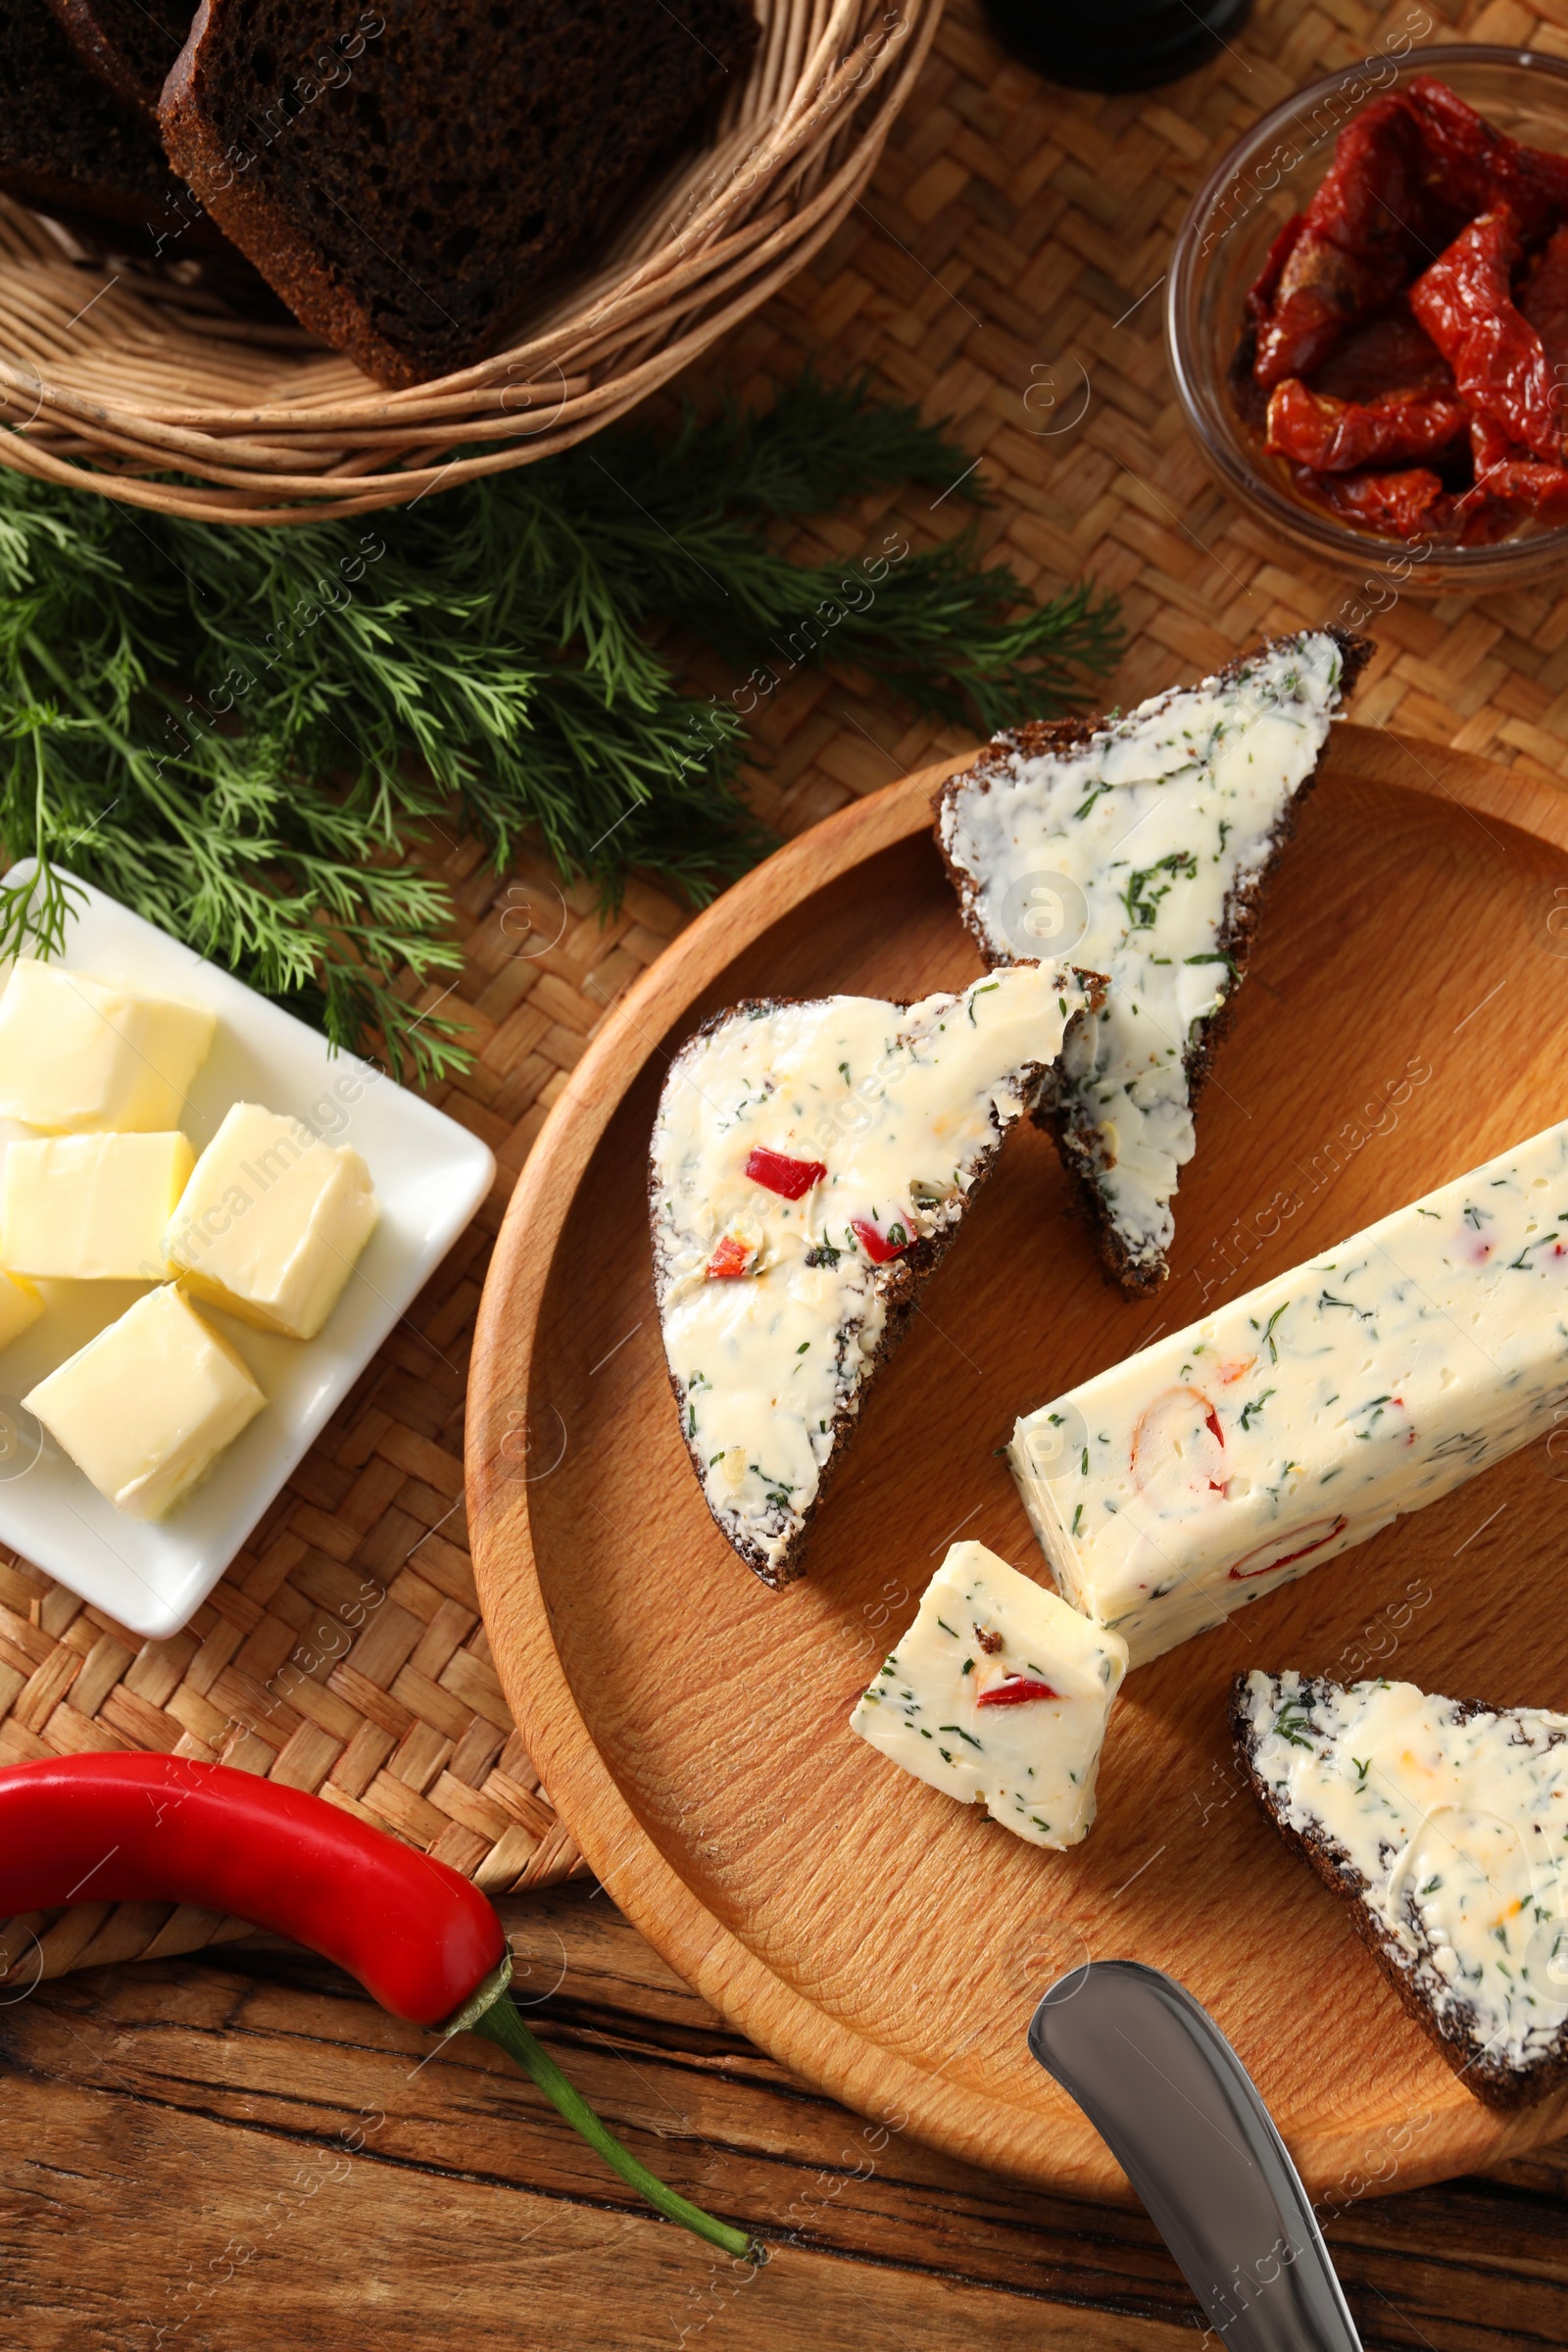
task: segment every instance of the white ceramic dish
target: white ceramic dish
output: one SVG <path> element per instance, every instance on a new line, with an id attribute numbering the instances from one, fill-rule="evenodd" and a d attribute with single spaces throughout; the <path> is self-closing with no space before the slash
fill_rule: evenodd
<path id="1" fill-rule="evenodd" d="M 150 1286 L 132 1283 L 43 1283 L 46 1312 L 0 1356 L 0 1540 L 136 1634 L 158 1639 L 175 1632 L 207 1596 L 315 1438 L 483 1200 L 494 1178 L 493 1154 L 463 1127 L 356 1057 L 332 1054 L 320 1035 L 94 889 L 86 893 L 66 934 L 65 966 L 122 977 L 153 992 L 212 1007 L 219 1019 L 212 1053 L 193 1084 L 183 1125 L 199 1153 L 233 1102 L 246 1099 L 304 1119 L 329 1143 L 353 1145 L 372 1171 L 381 1219 L 324 1331 L 308 1344 L 267 1334 L 203 1305 L 250 1367 L 270 1402 L 196 1492 L 164 1522 L 142 1523 L 116 1512 L 20 1404 L 32 1386 L 119 1315 Z M 31 1132 L 0 1118 L 0 1144 Z M 7 878 L 22 881 L 31 868 L 24 860 Z"/>

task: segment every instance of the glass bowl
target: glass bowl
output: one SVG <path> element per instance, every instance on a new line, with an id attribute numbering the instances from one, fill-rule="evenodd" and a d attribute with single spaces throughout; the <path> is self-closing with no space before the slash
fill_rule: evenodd
<path id="1" fill-rule="evenodd" d="M 1398 58 L 1383 52 L 1311 84 L 1262 118 L 1228 153 L 1193 200 L 1175 242 L 1166 300 L 1167 344 L 1179 396 L 1189 424 L 1214 472 L 1238 501 L 1303 555 L 1342 570 L 1368 574 L 1368 593 L 1393 576 L 1407 594 L 1480 593 L 1540 579 L 1568 564 L 1568 526 L 1533 527 L 1493 546 L 1457 547 L 1423 539 L 1411 547 L 1346 522 L 1310 504 L 1297 491 L 1284 462 L 1267 456 L 1237 415 L 1228 375 L 1245 320 L 1245 299 L 1272 241 L 1292 215 L 1301 210 L 1329 168 L 1337 132 L 1363 106 L 1424 73 L 1444 80 L 1495 126 L 1536 146 L 1568 150 L 1568 62 L 1512 47 L 1453 44 L 1411 48 Z"/>

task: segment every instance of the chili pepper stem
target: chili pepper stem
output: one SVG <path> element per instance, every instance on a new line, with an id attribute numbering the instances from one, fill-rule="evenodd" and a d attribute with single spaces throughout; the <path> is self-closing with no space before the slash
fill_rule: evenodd
<path id="1" fill-rule="evenodd" d="M 484 2009 L 464 2021 L 467 2030 L 491 2039 L 514 2058 L 558 2110 L 604 2161 L 656 2210 L 735 2258 L 757 2264 L 766 2260 L 766 2248 L 746 2231 L 721 2223 L 670 2189 L 624 2148 L 572 2084 L 521 2019 L 510 1995 L 504 1989 Z"/>

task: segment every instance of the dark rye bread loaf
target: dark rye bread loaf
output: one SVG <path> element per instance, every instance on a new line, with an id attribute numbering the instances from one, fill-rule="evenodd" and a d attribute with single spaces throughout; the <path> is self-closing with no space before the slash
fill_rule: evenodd
<path id="1" fill-rule="evenodd" d="M 934 797 L 938 844 L 972 939 L 992 969 L 1010 959 L 981 917 L 979 881 L 949 855 L 946 817 L 967 792 L 988 791 L 1015 760 L 1069 756 L 1112 723 L 1105 714 L 1028 723 L 994 738 L 969 766 L 945 782 Z M 1246 974 L 1267 888 L 1282 852 L 1294 835 L 1298 811 L 1317 779 L 1314 768 L 1280 810 L 1262 866 L 1240 879 L 1227 898 L 1214 951 L 1228 960 L 1230 975 L 1226 995 L 1212 1014 L 1194 1023 L 1183 1049 L 1188 1103 L 1195 1106 L 1234 1016 L 1237 993 Z M 1109 1277 L 1130 1296 L 1152 1296 L 1168 1277 L 1164 1252 L 1139 1259 L 1131 1253 L 1109 1208 L 1100 1181 L 1104 1169 L 1094 1130 L 1083 1126 L 1079 1101 L 1059 1082 L 1059 1075 L 1045 1087 L 1033 1115 L 1036 1124 L 1052 1135 L 1095 1231 L 1100 1255 Z M 1342 662 L 1339 701 L 1344 707 L 1372 655 L 1371 642 L 1335 626 L 1321 632 L 1338 646 Z M 1274 638 L 1218 670 L 1214 681 L 1220 685 L 1292 640 Z"/>
<path id="2" fill-rule="evenodd" d="M 159 109 L 167 152 L 220 224 L 307 324 L 383 382 L 406 386 L 461 368 L 494 350 L 526 305 L 599 232 L 609 230 L 649 169 L 750 58 L 759 29 L 743 0 L 204 0 Z"/>
<path id="3" fill-rule="evenodd" d="M 155 122 L 164 82 L 190 33 L 191 9 L 175 0 L 50 0 L 54 12 L 80 58 L 110 90 Z"/>

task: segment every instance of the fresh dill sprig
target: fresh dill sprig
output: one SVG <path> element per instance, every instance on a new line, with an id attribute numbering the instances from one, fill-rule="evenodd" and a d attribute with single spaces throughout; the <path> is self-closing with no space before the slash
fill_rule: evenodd
<path id="1" fill-rule="evenodd" d="M 747 741 L 740 701 L 686 694 L 656 627 L 700 635 L 736 664 L 736 686 L 838 660 L 936 716 L 988 729 L 1068 707 L 1120 649 L 1115 604 L 1081 587 L 1032 608 L 1005 567 L 981 565 L 968 538 L 919 551 L 891 531 L 854 564 L 799 564 L 778 547 L 779 525 L 911 478 L 978 497 L 963 453 L 907 410 L 805 376 L 763 417 L 730 407 L 706 422 L 614 429 L 559 458 L 357 520 L 275 530 L 210 525 L 140 512 L 0 470 L 0 838 L 10 856 L 38 858 L 34 881 L 0 891 L 0 955 L 60 950 L 78 875 L 319 1025 L 336 1046 L 380 1050 L 397 1073 L 433 1081 L 466 1061 L 462 1022 L 416 1000 L 462 963 L 447 889 L 408 856 L 455 823 L 477 834 L 500 870 L 524 831 L 539 837 L 565 877 L 587 876 L 612 905 L 627 874 L 640 869 L 703 902 L 769 846 L 736 785 Z"/>

